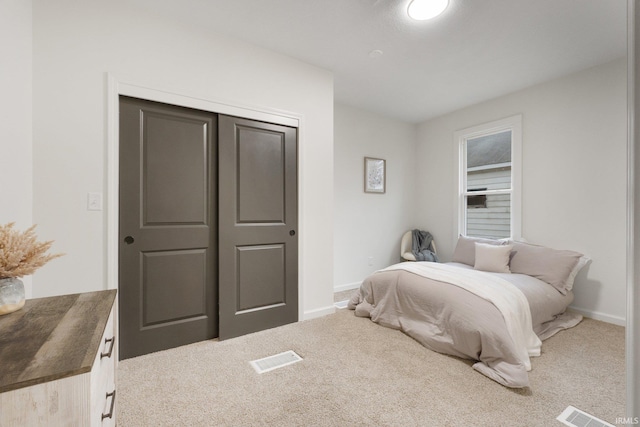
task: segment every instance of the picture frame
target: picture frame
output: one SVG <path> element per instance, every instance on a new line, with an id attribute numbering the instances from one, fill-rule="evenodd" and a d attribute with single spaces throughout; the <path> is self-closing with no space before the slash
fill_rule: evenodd
<path id="1" fill-rule="evenodd" d="M 386 160 L 378 158 L 366 157 L 364 159 L 364 191 L 367 193 L 373 193 L 384 194 L 386 191 Z"/>

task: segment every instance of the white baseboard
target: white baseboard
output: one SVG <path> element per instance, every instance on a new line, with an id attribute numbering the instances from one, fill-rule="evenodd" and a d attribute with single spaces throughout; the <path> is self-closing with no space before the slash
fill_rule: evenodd
<path id="1" fill-rule="evenodd" d="M 346 284 L 334 286 L 334 293 L 341 292 L 345 291 L 359 288 L 362 282 L 358 282 L 348 283 Z"/>
<path id="2" fill-rule="evenodd" d="M 599 312 L 584 309 L 572 306 L 568 306 L 569 310 L 580 314 L 586 317 L 597 320 L 621 326 L 626 326 L 626 319 L 618 316 L 615 316 Z"/>
<path id="3" fill-rule="evenodd" d="M 621 326 L 626 326 L 626 319 L 621 317 L 570 306 L 569 309 L 586 317 L 597 320 Z M 336 309 L 334 305 L 329 306 L 307 311 L 304 312 L 304 316 L 302 320 L 308 320 L 335 313 Z M 346 290 L 354 289 L 360 286 L 360 283 L 353 283 L 340 286 L 334 288 L 335 292 L 340 292 Z"/>
<path id="4" fill-rule="evenodd" d="M 305 311 L 301 320 L 308 320 L 320 317 L 327 315 L 332 314 L 336 311 L 336 307 L 332 304 L 331 306 L 323 307 L 316 309 Z M 339 292 L 346 291 L 359 288 L 362 282 L 347 283 L 349 284 L 339 285 L 334 287 L 334 293 Z"/>
<path id="5" fill-rule="evenodd" d="M 335 313 L 336 308 L 332 305 L 330 306 L 324 307 L 304 312 L 304 318 L 300 320 L 308 320 L 321 317 L 327 315 Z"/>

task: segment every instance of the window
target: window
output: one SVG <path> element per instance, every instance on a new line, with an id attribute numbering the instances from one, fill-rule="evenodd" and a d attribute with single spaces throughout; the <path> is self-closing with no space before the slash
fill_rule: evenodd
<path id="1" fill-rule="evenodd" d="M 455 140 L 458 145 L 457 155 L 458 201 L 458 233 L 470 236 L 494 238 L 519 237 L 521 229 L 521 115 L 508 118 L 455 132 Z"/>

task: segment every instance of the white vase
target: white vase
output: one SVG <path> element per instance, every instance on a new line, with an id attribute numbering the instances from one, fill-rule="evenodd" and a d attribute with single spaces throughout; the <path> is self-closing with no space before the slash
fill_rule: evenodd
<path id="1" fill-rule="evenodd" d="M 25 303 L 25 292 L 23 282 L 17 278 L 4 278 L 0 280 L 0 315 L 8 314 L 16 311 L 22 308 Z"/>

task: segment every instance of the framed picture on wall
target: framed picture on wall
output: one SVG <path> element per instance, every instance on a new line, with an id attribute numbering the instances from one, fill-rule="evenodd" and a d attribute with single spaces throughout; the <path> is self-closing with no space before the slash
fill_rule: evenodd
<path id="1" fill-rule="evenodd" d="M 386 162 L 384 159 L 365 157 L 364 160 L 364 191 L 368 193 L 385 193 L 386 189 Z"/>

